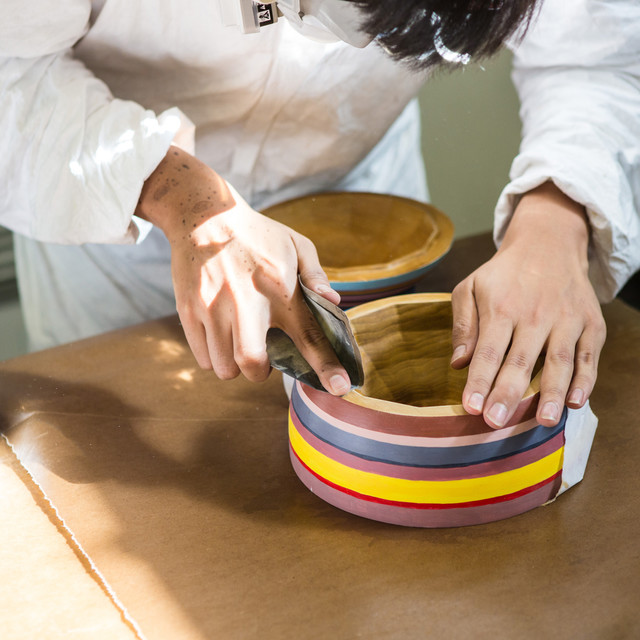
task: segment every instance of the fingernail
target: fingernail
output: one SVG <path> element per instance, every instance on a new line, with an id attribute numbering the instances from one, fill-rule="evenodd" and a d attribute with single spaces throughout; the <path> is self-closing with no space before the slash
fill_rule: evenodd
<path id="1" fill-rule="evenodd" d="M 571 404 L 581 406 L 583 403 L 584 396 L 584 392 L 580 389 L 574 389 L 571 393 L 568 399 L 568 403 Z"/>
<path id="2" fill-rule="evenodd" d="M 500 403 L 495 403 L 491 408 L 488 413 L 488 417 L 496 426 L 501 427 L 505 426 L 507 413 L 507 408 L 504 404 Z"/>
<path id="3" fill-rule="evenodd" d="M 341 299 L 340 294 L 332 288 L 324 284 L 320 284 L 315 287 L 316 292 L 326 298 L 327 297 L 331 298 L 330 302 L 331 301 L 335 303 L 335 304 L 339 304 Z"/>
<path id="4" fill-rule="evenodd" d="M 468 403 L 470 407 L 474 410 L 481 412 L 483 408 L 484 402 L 484 397 L 480 393 L 474 392 L 470 397 Z"/>
<path id="5" fill-rule="evenodd" d="M 559 412 L 557 404 L 554 402 L 548 402 L 543 405 L 541 414 L 541 418 L 545 420 L 557 421 Z"/>
<path id="6" fill-rule="evenodd" d="M 329 384 L 332 391 L 337 395 L 341 396 L 346 394 L 350 389 L 350 383 L 342 375 L 336 374 L 330 378 Z"/>
<path id="7" fill-rule="evenodd" d="M 316 286 L 316 291 L 319 293 L 336 293 L 332 288 L 328 286 L 323 284 L 320 284 Z"/>
<path id="8" fill-rule="evenodd" d="M 456 347 L 453 353 L 451 360 L 451 362 L 454 362 L 464 356 L 466 352 L 466 346 L 464 345 L 458 345 L 460 346 Z"/>

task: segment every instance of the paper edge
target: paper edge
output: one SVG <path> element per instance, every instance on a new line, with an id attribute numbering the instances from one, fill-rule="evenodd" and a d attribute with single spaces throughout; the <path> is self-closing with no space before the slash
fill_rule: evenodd
<path id="1" fill-rule="evenodd" d="M 84 558 L 93 573 L 94 578 L 107 597 L 120 612 L 124 620 L 140 640 L 147 640 L 139 625 L 129 613 L 124 604 L 118 597 L 113 589 L 81 544 L 40 484 L 25 463 L 5 433 L 0 433 L 13 454 L 49 506 L 57 521 L 56 526 L 66 532 L 64 536 L 68 544 L 73 543 L 73 550 Z"/>

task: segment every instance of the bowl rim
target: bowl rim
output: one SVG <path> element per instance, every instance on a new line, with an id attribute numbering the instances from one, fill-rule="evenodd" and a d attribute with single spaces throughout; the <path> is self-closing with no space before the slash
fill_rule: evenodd
<path id="1" fill-rule="evenodd" d="M 381 287 L 389 279 L 407 277 L 412 273 L 434 264 L 448 252 L 452 244 L 454 236 L 454 224 L 447 215 L 431 204 L 403 196 L 392 194 L 361 191 L 323 191 L 300 196 L 276 203 L 264 209 L 262 213 L 268 217 L 272 211 L 278 207 L 291 205 L 299 201 L 340 196 L 365 196 L 377 199 L 389 199 L 406 203 L 419 210 L 429 219 L 435 230 L 427 239 L 421 247 L 389 262 L 374 263 L 341 268 L 322 266 L 331 283 L 365 284 L 379 279 Z"/>
<path id="2" fill-rule="evenodd" d="M 470 416 L 461 403 L 423 407 L 414 406 L 392 401 L 375 398 L 366 395 L 358 389 L 354 389 L 341 398 L 356 405 L 383 413 L 409 416 L 426 417 Z M 382 308 L 407 304 L 443 302 L 451 301 L 451 293 L 413 293 L 408 294 L 382 298 L 353 307 L 345 312 L 350 321 L 377 311 Z M 540 391 L 541 369 L 530 382 L 524 395 L 520 402 L 527 402 Z M 357 330 L 355 334 L 357 339 Z"/>

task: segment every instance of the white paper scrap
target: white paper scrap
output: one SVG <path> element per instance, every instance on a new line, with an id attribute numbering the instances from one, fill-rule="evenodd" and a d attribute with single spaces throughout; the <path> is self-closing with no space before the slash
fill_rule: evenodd
<path id="1" fill-rule="evenodd" d="M 568 409 L 568 414 L 565 426 L 565 437 L 564 458 L 561 487 L 557 495 L 559 495 L 579 482 L 583 479 L 588 459 L 598 423 L 598 419 L 592 411 L 588 402 L 580 409 Z"/>

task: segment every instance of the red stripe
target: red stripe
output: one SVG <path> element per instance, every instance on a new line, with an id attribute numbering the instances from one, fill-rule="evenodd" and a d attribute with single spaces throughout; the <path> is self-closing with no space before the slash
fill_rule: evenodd
<path id="1" fill-rule="evenodd" d="M 562 473 L 562 468 L 550 477 L 540 482 L 513 493 L 481 500 L 455 503 L 417 503 L 389 500 L 363 494 L 352 490 L 332 482 L 322 477 L 312 469 L 300 458 L 295 450 L 290 445 L 290 451 L 292 451 L 299 463 L 310 473 L 319 480 L 328 486 L 361 500 L 405 508 L 424 509 L 445 509 L 471 507 L 493 504 L 504 502 L 517 498 L 532 492 L 552 482 Z"/>
<path id="2" fill-rule="evenodd" d="M 507 502 L 463 508 L 439 509 L 425 509 L 405 508 L 360 500 L 343 493 L 325 484 L 306 470 L 292 454 L 291 463 L 295 472 L 306 487 L 319 498 L 333 506 L 358 516 L 395 525 L 431 528 L 454 527 L 477 525 L 513 517 L 543 505 L 556 497 L 562 484 L 562 477 L 558 476 L 555 481 L 521 497 Z"/>

